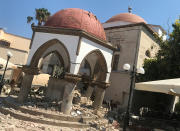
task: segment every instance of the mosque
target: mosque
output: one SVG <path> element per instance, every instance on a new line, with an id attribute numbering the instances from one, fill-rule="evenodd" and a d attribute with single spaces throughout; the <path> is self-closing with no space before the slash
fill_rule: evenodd
<path id="1" fill-rule="evenodd" d="M 128 13 L 120 13 L 108 19 L 105 23 L 101 23 L 93 13 L 77 8 L 67 8 L 59 11 L 50 17 L 46 23 L 42 26 L 32 26 L 33 34 L 29 49 L 30 49 L 26 65 L 22 67 L 25 74 L 18 99 L 21 102 L 25 101 L 29 93 L 34 75 L 38 74 L 40 72 L 52 74 L 54 69 L 54 65 L 61 66 L 66 73 L 62 79 L 50 77 L 49 80 L 47 96 L 51 99 L 63 100 L 61 111 L 67 114 L 70 112 L 73 98 L 73 91 L 77 86 L 81 86 L 84 84 L 77 84 L 83 80 L 89 84 L 84 95 L 89 99 L 93 94 L 94 98 L 93 108 L 99 108 L 102 104 L 103 100 L 110 101 L 117 104 L 119 108 L 123 109 L 127 106 L 127 102 L 129 94 L 130 80 L 130 75 L 126 73 L 122 73 L 123 68 L 122 68 L 125 63 L 129 63 L 131 67 L 135 66 L 137 68 L 143 66 L 144 59 L 153 58 L 158 50 L 159 46 L 155 38 L 156 35 L 162 36 L 165 32 L 161 26 L 148 24 L 144 19 L 139 16 L 132 13 L 130 7 Z"/>
<path id="2" fill-rule="evenodd" d="M 112 67 L 112 69 L 110 77 L 110 87 L 106 89 L 105 99 L 107 100 L 111 100 L 118 105 L 119 105 L 120 108 L 125 109 L 127 105 L 129 94 L 130 83 L 131 83 L 130 75 L 126 73 L 122 73 L 124 63 L 129 63 L 131 66 L 131 71 L 134 65 L 136 69 L 137 69 L 143 66 L 144 60 L 145 59 L 153 58 L 159 49 L 159 46 L 157 41 L 154 36 L 159 36 L 163 38 L 165 40 L 166 38 L 165 33 L 166 33 L 162 27 L 158 25 L 153 25 L 149 24 L 141 17 L 132 13 L 130 7 L 128 13 L 121 13 L 114 16 L 107 20 L 103 25 L 106 35 L 107 40 L 114 46 L 118 48 L 113 54 Z"/>

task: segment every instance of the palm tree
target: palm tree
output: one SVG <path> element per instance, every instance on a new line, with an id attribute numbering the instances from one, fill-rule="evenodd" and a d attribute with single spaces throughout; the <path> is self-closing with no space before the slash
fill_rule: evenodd
<path id="1" fill-rule="evenodd" d="M 36 9 L 36 20 L 38 20 L 38 25 L 40 26 L 47 21 L 50 15 L 50 13 L 47 9 L 43 8 L 38 8 L 40 9 Z"/>
<path id="2" fill-rule="evenodd" d="M 36 12 L 35 17 L 35 18 L 38 22 L 38 26 L 40 26 L 44 24 L 48 19 L 51 14 L 47 9 L 43 8 L 38 8 L 40 9 L 35 9 Z M 31 23 L 33 21 L 33 17 L 29 16 L 27 18 L 27 23 Z"/>
<path id="3" fill-rule="evenodd" d="M 29 16 L 27 18 L 27 23 L 31 23 L 33 19 L 33 17 Z"/>

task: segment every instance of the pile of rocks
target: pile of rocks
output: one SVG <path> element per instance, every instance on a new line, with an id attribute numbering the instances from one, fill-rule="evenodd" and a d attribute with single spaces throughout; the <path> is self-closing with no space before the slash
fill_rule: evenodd
<path id="1" fill-rule="evenodd" d="M 92 102 L 91 100 L 87 100 L 84 96 L 80 96 L 80 102 L 73 104 L 72 110 L 70 114 L 71 117 L 82 117 L 97 118 L 91 121 L 83 121 L 83 123 L 92 125 L 91 127 L 87 128 L 80 129 L 76 128 L 60 127 L 55 126 L 47 125 L 31 122 L 19 120 L 14 118 L 9 115 L 4 115 L 0 113 L 0 131 L 5 131 L 3 130 L 12 131 L 35 130 L 39 131 L 43 130 L 48 131 L 74 131 L 97 131 L 95 130 L 106 131 L 110 130 L 112 131 L 116 131 L 120 130 L 118 123 L 108 123 L 109 121 L 106 115 L 108 111 L 108 109 L 103 107 L 98 110 L 94 110 L 92 106 Z M 27 103 L 23 105 L 19 105 L 14 101 L 12 99 L 11 103 L 13 101 L 13 104 L 20 106 L 27 109 L 49 114 L 56 115 L 60 114 L 61 115 L 65 115 L 57 109 L 58 108 L 60 103 L 55 102 L 51 102 L 51 103 L 43 101 L 44 102 L 37 102 L 35 103 L 31 102 L 27 102 Z M 10 110 L 14 112 L 14 113 L 23 114 L 21 111 L 15 110 L 12 108 L 8 108 L 8 110 Z M 49 119 L 39 115 L 40 116 L 36 116 L 37 119 L 49 120 Z M 26 115 L 26 116 L 31 117 L 31 115 L 27 114 Z M 0 105 L 2 108 L 3 106 L 4 105 Z M 56 122 L 55 119 L 54 122 Z M 38 107 L 40 106 L 41 108 Z"/>

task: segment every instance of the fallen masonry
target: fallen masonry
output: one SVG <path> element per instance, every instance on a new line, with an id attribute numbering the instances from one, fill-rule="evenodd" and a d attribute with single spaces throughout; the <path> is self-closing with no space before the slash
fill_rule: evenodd
<path id="1" fill-rule="evenodd" d="M 98 109 L 100 110 L 95 110 L 90 106 L 91 102 L 89 102 L 86 104 L 82 103 L 74 104 L 71 112 L 70 115 L 66 115 L 61 112 L 58 111 L 58 103 L 52 102 L 54 103 L 42 102 L 28 102 L 23 104 L 19 104 L 16 100 L 16 96 L 13 96 L 9 97 L 5 96 L 1 98 L 0 99 L 0 113 L 1 111 L 0 118 L 1 121 L 0 126 L 0 130 L 10 130 L 14 131 L 25 130 L 35 130 L 39 131 L 43 130 L 52 131 L 60 130 L 65 131 L 91 131 L 100 130 L 104 131 L 109 130 L 113 131 L 120 130 L 120 128 L 115 125 L 108 123 L 109 120 L 107 119 L 106 114 L 108 110 L 109 109 L 103 108 Z"/>

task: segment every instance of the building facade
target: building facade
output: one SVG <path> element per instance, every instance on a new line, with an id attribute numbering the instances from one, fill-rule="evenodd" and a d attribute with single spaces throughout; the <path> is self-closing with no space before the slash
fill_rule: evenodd
<path id="1" fill-rule="evenodd" d="M 13 55 L 13 56 L 10 60 L 11 63 L 19 65 L 23 65 L 26 64 L 29 51 L 30 41 L 31 41 L 30 39 L 19 36 L 12 34 L 7 33 L 2 29 L 0 29 L 0 58 L 5 59 L 6 61 L 7 57 L 7 51 L 10 51 Z M 7 75 L 11 74 L 10 73 L 8 70 Z M 0 73 L 2 74 L 2 70 Z"/>
<path id="2" fill-rule="evenodd" d="M 133 67 L 133 65 L 137 68 L 142 67 L 145 59 L 153 58 L 159 49 L 159 46 L 155 38 L 155 34 L 156 35 L 162 36 L 164 30 L 158 26 L 147 24 L 147 23 L 144 19 L 139 16 L 135 15 L 130 12 L 128 13 L 122 13 L 112 17 L 104 23 L 103 22 L 103 26 L 105 30 L 108 41 L 118 48 L 118 50 L 114 52 L 114 55 L 112 65 L 112 70 L 110 78 L 110 82 L 111 82 L 110 88 L 108 88 L 105 95 L 105 99 L 112 102 L 112 103 L 117 104 L 119 108 L 123 110 L 126 108 L 128 100 L 129 94 L 129 90 L 131 81 L 130 76 L 128 73 L 123 73 L 123 65 L 127 63 L 131 65 L 131 71 Z"/>

